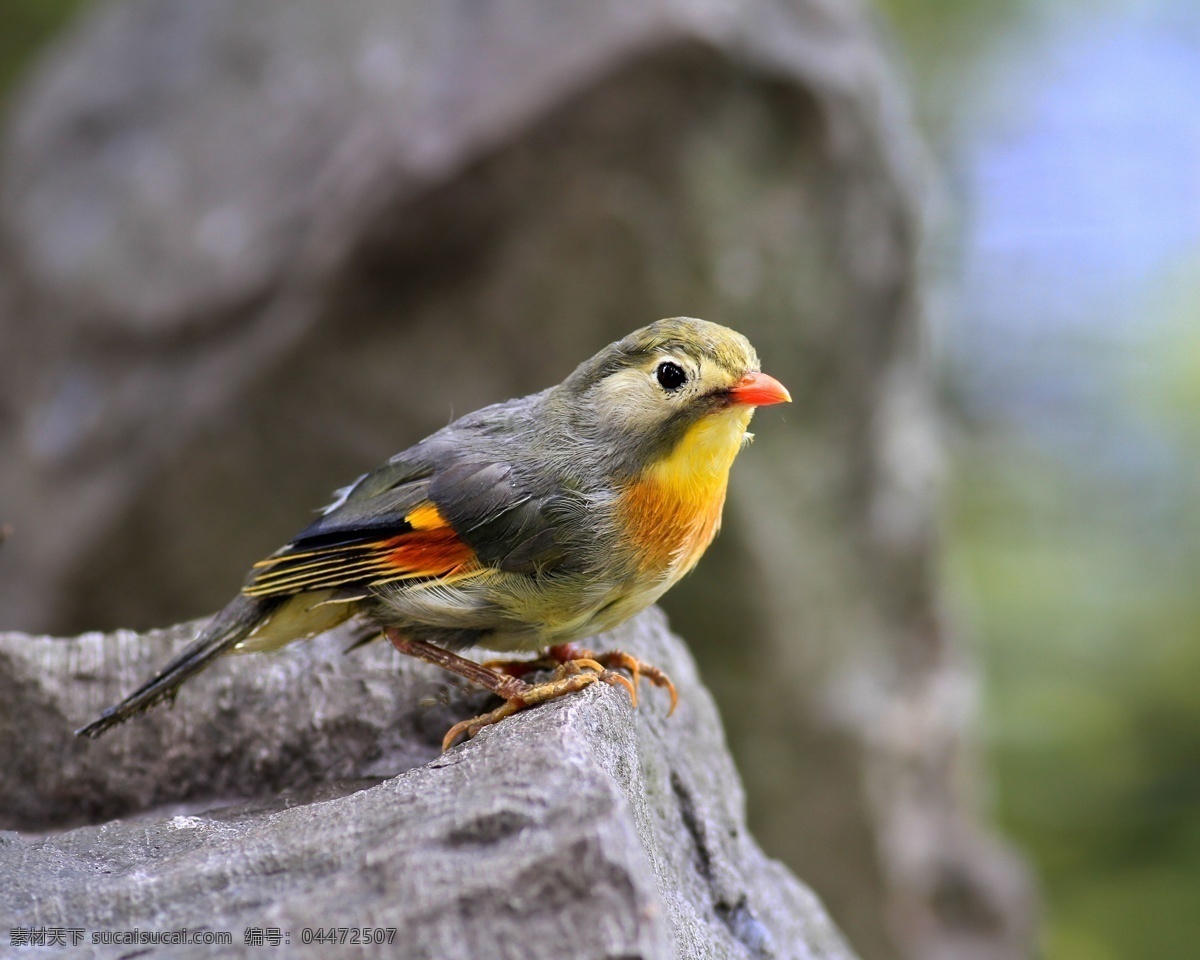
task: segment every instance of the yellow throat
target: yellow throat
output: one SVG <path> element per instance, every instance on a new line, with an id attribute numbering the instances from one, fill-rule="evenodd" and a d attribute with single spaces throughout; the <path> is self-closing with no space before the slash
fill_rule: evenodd
<path id="1" fill-rule="evenodd" d="M 628 490 L 625 496 L 625 515 L 631 540 L 637 549 L 642 571 L 665 574 L 669 582 L 673 582 L 693 567 L 719 530 L 730 468 L 737 454 L 749 437 L 746 431 L 754 408 L 738 406 L 704 418 L 692 426 L 668 456 L 655 463 Z"/>

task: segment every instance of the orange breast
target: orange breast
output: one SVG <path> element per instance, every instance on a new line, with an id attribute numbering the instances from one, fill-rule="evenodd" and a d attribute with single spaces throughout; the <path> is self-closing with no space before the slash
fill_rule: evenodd
<path id="1" fill-rule="evenodd" d="M 648 576 L 665 576 L 669 585 L 693 567 L 719 530 L 730 468 L 746 437 L 745 431 L 753 411 L 751 407 L 735 407 L 707 416 L 695 423 L 667 456 L 649 465 L 644 474 L 626 488 L 622 497 L 622 513 L 629 542 L 636 551 L 640 572 Z"/>
<path id="2" fill-rule="evenodd" d="M 655 477 L 640 479 L 629 487 L 622 497 L 622 513 L 629 539 L 636 552 L 640 572 L 647 575 L 667 573 L 674 579 L 684 574 L 695 565 L 718 531 L 726 492 L 725 477 L 712 484 L 694 485 L 671 484 Z"/>

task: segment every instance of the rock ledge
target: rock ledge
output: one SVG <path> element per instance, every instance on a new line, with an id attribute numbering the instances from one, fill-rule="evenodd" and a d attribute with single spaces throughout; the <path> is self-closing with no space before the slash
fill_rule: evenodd
<path id="1" fill-rule="evenodd" d="M 263 956 L 263 947 L 246 944 L 246 930 L 278 928 L 291 956 L 453 958 L 853 958 L 817 900 L 783 866 L 765 857 L 745 828 L 741 786 L 725 746 L 719 718 L 682 643 L 668 633 L 662 613 L 651 611 L 596 644 L 622 647 L 666 668 L 680 687 L 681 707 L 667 719 L 665 693 L 643 687 L 641 708 L 633 711 L 623 690 L 602 685 L 517 716 L 440 756 L 435 745 L 445 724 L 482 706 L 479 696 L 445 684 L 434 669 L 404 660 L 381 644 L 343 657 L 346 638 L 335 633 L 277 654 L 226 659 L 184 689 L 174 710 L 158 710 L 93 743 L 73 739 L 69 733 L 181 640 L 188 626 L 152 634 L 92 634 L 69 640 L 0 634 L 0 676 L 15 694 L 0 707 L 0 814 L 13 831 L 0 833 L 0 911 L 10 927 L 84 928 L 84 943 L 37 956 L 118 957 L 132 948 L 92 943 L 92 933 L 108 930 L 229 930 L 234 945 L 172 947 L 172 955 Z M 396 929 L 390 945 L 303 944 L 304 930 L 323 927 Z M 47 829 L 118 813 L 128 817 L 52 833 Z"/>

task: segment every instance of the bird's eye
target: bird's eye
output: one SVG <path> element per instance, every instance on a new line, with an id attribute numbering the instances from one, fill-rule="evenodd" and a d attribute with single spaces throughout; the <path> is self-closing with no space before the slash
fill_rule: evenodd
<path id="1" fill-rule="evenodd" d="M 656 378 L 659 384 L 667 391 L 677 390 L 687 382 L 687 374 L 679 364 L 669 361 L 662 361 L 656 369 Z"/>

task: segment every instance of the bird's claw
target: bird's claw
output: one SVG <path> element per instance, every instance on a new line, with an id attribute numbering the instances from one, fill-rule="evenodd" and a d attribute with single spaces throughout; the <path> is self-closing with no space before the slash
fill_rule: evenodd
<path id="1" fill-rule="evenodd" d="M 673 683 L 665 672 L 653 665 L 641 660 L 629 653 L 619 650 L 598 653 L 590 650 L 580 649 L 568 644 L 558 647 L 551 647 L 547 654 L 549 658 L 566 662 L 571 661 L 597 663 L 611 673 L 617 669 L 627 671 L 632 679 L 630 686 L 633 705 L 637 706 L 636 688 L 643 677 L 648 680 L 655 686 L 667 689 L 671 699 L 671 706 L 668 712 L 668 717 L 674 712 L 678 704 L 678 693 Z"/>
<path id="2" fill-rule="evenodd" d="M 545 683 L 529 684 L 517 679 L 510 678 L 504 689 L 505 702 L 494 710 L 471 719 L 457 723 L 448 730 L 442 742 L 442 751 L 450 749 L 464 734 L 468 739 L 473 737 L 486 726 L 494 724 L 522 710 L 582 689 L 603 678 L 599 673 L 578 670 L 574 672 L 567 671 Z"/>
<path id="3" fill-rule="evenodd" d="M 678 692 L 667 674 L 658 667 L 641 660 L 623 651 L 616 650 L 600 655 L 599 659 L 609 668 L 623 669 L 629 672 L 635 687 L 643 677 L 657 687 L 666 688 L 671 700 L 668 716 L 673 714 L 678 704 Z M 636 696 L 634 700 L 636 706 Z"/>
<path id="4" fill-rule="evenodd" d="M 472 738 L 482 729 L 524 709 L 584 688 L 598 681 L 626 688 L 634 708 L 638 706 L 637 686 L 643 677 L 656 686 L 666 688 L 671 698 L 670 717 L 678 703 L 678 694 L 670 678 L 659 668 L 622 651 L 600 653 L 576 648 L 570 644 L 549 648 L 546 656 L 532 660 L 491 660 L 480 666 L 504 675 L 504 682 L 493 687 L 506 701 L 493 711 L 456 724 L 444 735 L 442 750 L 447 750 L 462 737 Z M 553 672 L 549 681 L 537 684 L 529 684 L 520 678 L 532 672 L 552 668 Z M 625 670 L 630 676 L 625 676 L 617 670 Z"/>

